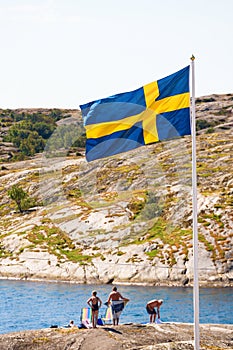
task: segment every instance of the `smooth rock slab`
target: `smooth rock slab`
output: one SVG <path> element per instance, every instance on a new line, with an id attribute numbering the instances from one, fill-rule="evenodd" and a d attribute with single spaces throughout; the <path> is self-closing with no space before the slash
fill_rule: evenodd
<path id="1" fill-rule="evenodd" d="M 80 329 L 76 328 L 72 329 L 47 329 L 30 331 L 26 331 L 1 335 L 0 340 L 0 350 L 82 350 L 121 350 L 125 349 L 132 350 L 152 350 L 156 349 L 181 350 L 189 350 L 193 349 L 193 324 L 157 324 L 151 325 L 131 324 L 115 326 L 109 325 L 102 326 L 96 329 Z M 233 349 L 233 325 L 202 325 L 200 327 L 200 350 L 209 349 L 219 350 L 228 349 Z"/>

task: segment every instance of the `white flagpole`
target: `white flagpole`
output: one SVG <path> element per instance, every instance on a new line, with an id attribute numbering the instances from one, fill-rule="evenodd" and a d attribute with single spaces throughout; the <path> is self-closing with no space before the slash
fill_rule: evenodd
<path id="1" fill-rule="evenodd" d="M 194 278 L 193 293 L 194 318 L 194 349 L 199 350 L 200 337 L 199 334 L 199 291 L 198 268 L 198 240 L 197 217 L 197 182 L 196 159 L 196 129 L 195 106 L 195 71 L 194 62 L 195 58 L 192 54 L 191 60 L 192 76 L 192 93 L 191 108 L 192 114 L 191 112 L 192 120 L 192 188 L 193 196 L 192 200 L 193 206 L 193 259 L 194 259 L 193 263 L 193 267 L 194 271 L 193 274 Z"/>

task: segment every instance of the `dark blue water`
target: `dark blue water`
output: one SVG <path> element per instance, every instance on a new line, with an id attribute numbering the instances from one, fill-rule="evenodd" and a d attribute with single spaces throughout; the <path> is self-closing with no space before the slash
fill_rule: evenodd
<path id="1" fill-rule="evenodd" d="M 0 280 L 0 333 L 6 333 L 20 330 L 46 328 L 53 324 L 60 326 L 68 324 L 69 320 L 73 319 L 77 325 L 80 323 L 80 314 L 81 308 L 87 306 L 86 301 L 91 295 L 92 290 L 96 289 L 99 297 L 105 302 L 112 289 L 112 285 L 83 285 L 18 281 Z M 189 288 L 129 286 L 118 286 L 118 290 L 126 297 L 130 300 L 122 314 L 120 319 L 120 323 L 134 322 L 141 323 L 149 322 L 149 318 L 145 309 L 145 305 L 147 301 L 155 298 L 164 299 L 164 303 L 161 308 L 161 320 L 168 322 L 193 322 L 193 289 Z M 200 323 L 210 323 L 233 324 L 233 288 L 200 288 Z M 104 314 L 105 307 L 100 309 L 100 313 Z"/>

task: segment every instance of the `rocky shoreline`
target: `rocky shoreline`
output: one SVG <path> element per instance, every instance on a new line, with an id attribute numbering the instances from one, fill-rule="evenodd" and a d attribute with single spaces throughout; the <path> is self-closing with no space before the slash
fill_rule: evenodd
<path id="1" fill-rule="evenodd" d="M 22 277 L 2 276 L 0 276 L 0 280 L 24 281 L 35 282 L 51 283 L 72 284 L 97 284 L 95 285 L 106 284 L 106 285 L 110 283 L 99 282 L 95 282 L 93 283 L 93 281 L 83 283 L 83 282 L 68 279 L 70 280 L 39 278 L 30 278 L 26 276 Z M 174 283 L 176 282 L 168 281 L 166 282 L 164 281 L 160 283 L 139 283 L 141 282 L 136 283 L 116 281 L 114 281 L 114 284 L 121 285 L 139 286 L 143 286 L 148 287 L 146 286 L 168 287 L 172 287 L 170 288 L 177 287 L 184 288 L 193 287 L 193 284 L 183 285 L 182 286 L 180 282 Z M 198 284 L 200 288 L 232 288 L 233 286 L 233 282 L 231 282 L 215 281 L 211 283 L 208 281 L 202 281 Z"/>
<path id="2" fill-rule="evenodd" d="M 101 326 L 96 329 L 80 329 L 76 328 L 70 329 L 48 329 L 25 331 L 15 333 L 3 334 L 0 338 L 0 350 L 85 350 L 121 350 L 125 349 L 132 350 L 190 350 L 194 349 L 193 328 L 192 324 L 175 324 L 149 324 L 145 325 L 139 324 L 127 324 L 116 326 L 109 325 Z M 200 350 L 216 350 L 233 349 L 233 325 L 211 324 L 200 324 Z"/>

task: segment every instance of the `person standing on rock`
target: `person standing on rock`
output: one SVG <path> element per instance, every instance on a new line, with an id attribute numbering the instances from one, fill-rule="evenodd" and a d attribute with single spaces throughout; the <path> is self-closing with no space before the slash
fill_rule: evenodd
<path id="1" fill-rule="evenodd" d="M 92 327 L 95 328 L 96 328 L 97 323 L 98 319 L 98 314 L 100 306 L 101 308 L 102 303 L 101 299 L 98 297 L 97 296 L 97 292 L 95 290 L 92 292 L 92 296 L 87 300 L 87 304 L 91 307 L 92 311 Z"/>
<path id="2" fill-rule="evenodd" d="M 112 309 L 113 321 L 113 325 L 118 325 L 119 323 L 119 318 L 122 311 L 124 309 L 125 303 L 129 301 L 129 299 L 125 298 L 117 291 L 117 287 L 114 286 L 111 293 L 109 295 L 107 303 L 108 303 L 109 306 L 111 304 Z"/>
<path id="3" fill-rule="evenodd" d="M 154 299 L 156 300 L 152 300 L 147 303 L 146 308 L 147 312 L 150 316 L 150 323 L 151 323 L 155 322 L 156 318 L 156 314 L 158 316 L 158 320 L 160 320 L 160 308 L 163 303 L 163 301 L 161 298 L 160 300 Z M 157 309 L 157 313 L 155 309 L 155 307 Z"/>

